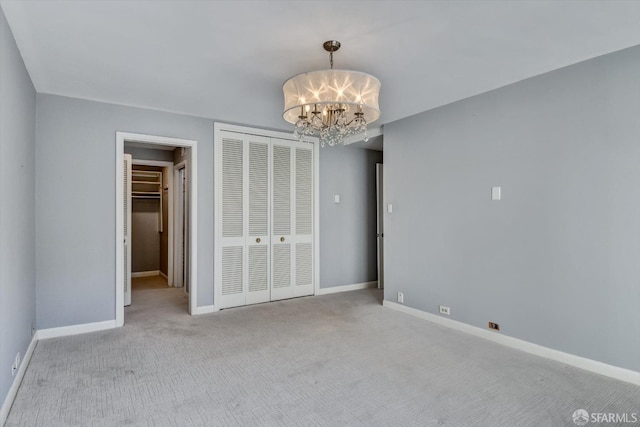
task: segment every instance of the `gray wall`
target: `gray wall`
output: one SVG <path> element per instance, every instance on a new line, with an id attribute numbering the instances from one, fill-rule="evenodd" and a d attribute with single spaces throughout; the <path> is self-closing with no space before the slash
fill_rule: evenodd
<path id="1" fill-rule="evenodd" d="M 396 302 L 396 292 L 403 291 L 405 305 L 436 314 L 439 304 L 451 306 L 451 318 L 486 329 L 488 320 L 499 323 L 504 334 L 563 351 L 640 372 L 640 98 L 640 47 L 635 47 L 542 75 L 385 126 L 385 187 L 387 202 L 394 205 L 393 213 L 385 217 L 385 299 Z M 502 201 L 490 201 L 490 187 L 502 186 Z"/>
<path id="2" fill-rule="evenodd" d="M 36 165 L 37 200 L 36 209 L 37 239 L 36 264 L 38 316 L 39 329 L 115 319 L 115 136 L 116 131 L 122 131 L 198 140 L 198 305 L 211 305 L 213 301 L 213 127 L 212 120 L 44 94 L 37 94 L 37 124 Z"/>
<path id="3" fill-rule="evenodd" d="M 31 329 L 36 323 L 35 294 L 35 113 L 36 94 L 3 13 L 0 9 L 0 239 L 0 402 L 3 402 L 14 379 L 11 375 L 11 366 L 17 353 L 23 358 L 31 339 Z"/>
<path id="4" fill-rule="evenodd" d="M 320 287 L 323 288 L 368 282 L 377 280 L 376 200 L 376 163 L 382 163 L 382 152 L 358 148 L 336 146 L 320 148 L 320 192 L 319 196 L 320 224 Z M 338 205 L 334 203 L 334 194 L 339 194 L 342 200 Z"/>

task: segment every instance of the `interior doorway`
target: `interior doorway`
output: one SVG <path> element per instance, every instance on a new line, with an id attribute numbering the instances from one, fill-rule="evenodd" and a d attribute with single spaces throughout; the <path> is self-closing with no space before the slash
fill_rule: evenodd
<path id="1" fill-rule="evenodd" d="M 116 264 L 115 308 L 117 326 L 124 325 L 124 306 L 131 301 L 130 295 L 135 284 L 147 289 L 163 286 L 182 287 L 187 294 L 189 313 L 193 314 L 196 304 L 196 275 L 191 275 L 190 271 L 196 271 L 197 259 L 197 214 L 196 198 L 188 195 L 197 193 L 197 141 L 117 132 L 116 139 Z M 130 158 L 125 152 L 125 145 L 129 154 L 135 149 L 170 153 L 173 161 Z M 138 218 L 132 218 L 131 209 L 137 202 L 140 206 Z M 133 239 L 136 226 L 140 229 L 137 238 L 142 239 L 137 248 Z M 136 264 L 135 255 L 136 248 L 141 255 Z M 144 226 L 150 229 L 143 232 Z M 178 176 L 181 180 L 177 186 Z"/>

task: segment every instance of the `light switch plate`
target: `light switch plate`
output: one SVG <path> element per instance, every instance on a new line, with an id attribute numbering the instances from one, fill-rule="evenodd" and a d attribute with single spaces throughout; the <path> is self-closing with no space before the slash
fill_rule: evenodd
<path id="1" fill-rule="evenodd" d="M 388 204 L 387 209 L 387 210 L 390 215 L 393 211 L 393 207 L 392 204 Z"/>
<path id="2" fill-rule="evenodd" d="M 491 192 L 491 199 L 494 200 L 501 200 L 501 187 L 492 187 Z"/>
<path id="3" fill-rule="evenodd" d="M 335 204 L 339 204 L 340 202 L 340 196 L 339 194 L 335 194 L 334 197 L 334 202 Z"/>

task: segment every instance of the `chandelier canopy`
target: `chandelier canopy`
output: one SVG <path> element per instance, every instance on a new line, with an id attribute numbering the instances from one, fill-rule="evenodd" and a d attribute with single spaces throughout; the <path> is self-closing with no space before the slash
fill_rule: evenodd
<path id="1" fill-rule="evenodd" d="M 294 124 L 294 135 L 301 140 L 306 136 L 318 136 L 322 147 L 326 144 L 331 146 L 344 143 L 344 137 L 362 135 L 364 141 L 368 141 L 366 125 L 378 119 L 380 115 L 378 100 L 381 82 L 373 76 L 362 72 L 333 69 L 333 53 L 341 47 L 339 41 L 328 41 L 323 44 L 324 49 L 329 52 L 331 69 L 307 72 L 292 77 L 283 84 L 284 100 L 284 111 L 283 118 L 288 122 Z"/>

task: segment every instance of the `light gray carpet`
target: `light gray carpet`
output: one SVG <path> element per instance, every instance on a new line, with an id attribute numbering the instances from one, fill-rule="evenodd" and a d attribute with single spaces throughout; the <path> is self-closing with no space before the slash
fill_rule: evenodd
<path id="1" fill-rule="evenodd" d="M 640 388 L 523 353 L 384 308 L 379 291 L 367 290 L 298 299 L 228 310 L 208 315 L 191 317 L 186 314 L 186 298 L 180 289 L 149 289 L 135 290 L 132 308 L 127 308 L 125 328 L 39 342 L 7 421 L 7 426 L 206 426 L 233 425 L 256 426 L 574 426 L 571 415 L 578 408 L 596 412 L 640 412 Z"/>

